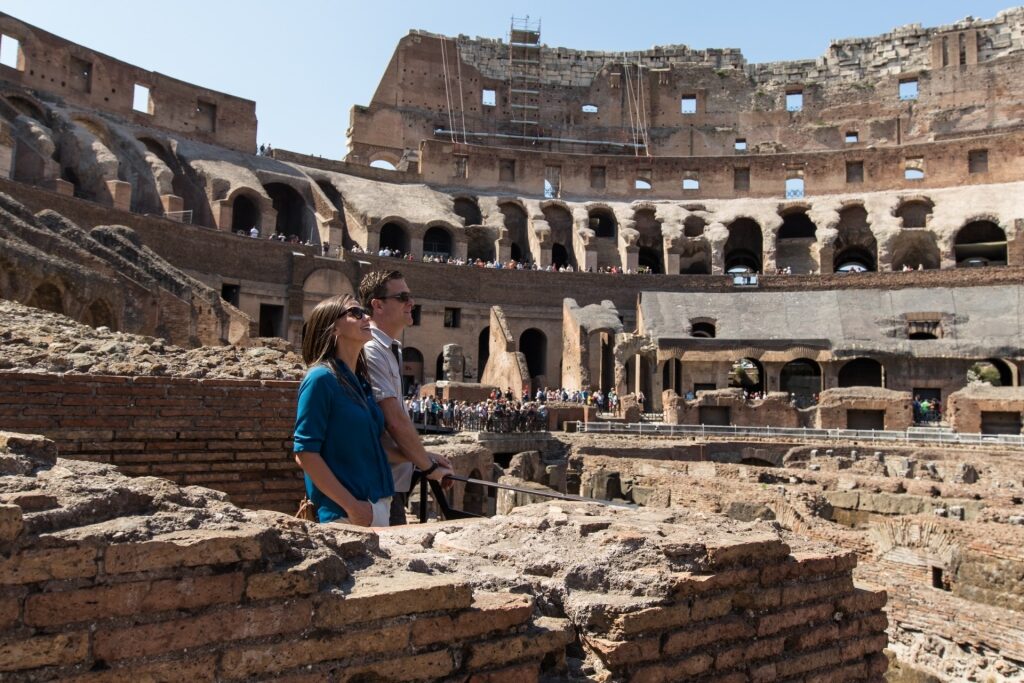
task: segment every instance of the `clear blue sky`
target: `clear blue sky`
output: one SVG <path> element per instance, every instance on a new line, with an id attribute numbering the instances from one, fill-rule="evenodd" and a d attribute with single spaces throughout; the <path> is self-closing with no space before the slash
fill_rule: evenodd
<path id="1" fill-rule="evenodd" d="M 694 48 L 737 47 L 752 62 L 813 58 L 823 54 L 832 38 L 876 35 L 911 22 L 931 26 L 951 23 L 968 15 L 989 19 L 1013 2 L 933 0 L 861 0 L 855 3 L 797 0 L 766 2 L 746 0 L 694 2 L 690 0 L 632 2 L 535 0 L 501 3 L 474 1 L 398 2 L 394 0 L 337 1 L 183 0 L 163 4 L 142 0 L 1 0 L 1 10 L 31 24 L 114 57 L 176 78 L 257 101 L 260 141 L 299 152 L 340 159 L 345 153 L 345 134 L 350 106 L 368 103 L 398 40 L 413 28 L 451 35 L 506 37 L 512 15 L 542 19 L 542 42 L 552 46 L 615 51 L 642 50 L 658 44 L 686 44 Z"/>

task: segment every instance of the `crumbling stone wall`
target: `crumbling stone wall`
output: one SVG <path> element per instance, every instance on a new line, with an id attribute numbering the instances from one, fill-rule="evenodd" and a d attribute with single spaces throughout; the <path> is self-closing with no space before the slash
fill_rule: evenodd
<path id="1" fill-rule="evenodd" d="M 102 679 L 194 677 L 227 680 L 298 674 L 312 678 L 434 680 L 452 676 L 490 681 L 618 677 L 661 682 L 699 674 L 766 679 L 802 674 L 876 682 L 885 668 L 884 593 L 854 589 L 850 573 L 856 557 L 819 545 L 783 541 L 771 528 L 743 529 L 720 519 L 684 519 L 672 514 L 639 517 L 585 506 L 533 506 L 494 520 L 364 532 L 342 525 L 311 525 L 276 513 L 239 510 L 211 491 L 150 478 L 126 479 L 107 465 L 57 459 L 54 444 L 39 437 L 0 433 L 0 540 L 4 644 L 0 651 L 0 672 L 13 681 L 86 676 Z"/>

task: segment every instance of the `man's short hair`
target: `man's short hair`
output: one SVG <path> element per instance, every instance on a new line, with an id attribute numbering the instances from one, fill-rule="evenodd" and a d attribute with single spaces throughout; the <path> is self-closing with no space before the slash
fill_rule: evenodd
<path id="1" fill-rule="evenodd" d="M 379 299 L 387 296 L 387 283 L 394 280 L 398 280 L 404 277 L 400 271 L 394 270 L 376 270 L 368 273 L 362 278 L 359 287 L 359 296 L 362 306 L 366 309 L 372 311 L 371 299 Z"/>

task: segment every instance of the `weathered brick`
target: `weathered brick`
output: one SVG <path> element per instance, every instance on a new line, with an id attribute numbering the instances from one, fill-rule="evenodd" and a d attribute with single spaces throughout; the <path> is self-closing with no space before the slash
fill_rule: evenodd
<path id="1" fill-rule="evenodd" d="M 673 588 L 673 594 L 679 597 L 695 595 L 755 583 L 759 578 L 759 569 L 750 567 L 739 567 L 718 571 L 712 574 L 678 573 L 672 576 Z"/>
<path id="2" fill-rule="evenodd" d="M 395 658 L 347 668 L 337 672 L 339 679 L 347 681 L 354 680 L 377 680 L 403 682 L 405 681 L 440 680 L 455 670 L 455 663 L 450 652 L 446 649 L 417 655 Z"/>
<path id="3" fill-rule="evenodd" d="M 849 613 L 872 612 L 882 609 L 885 605 L 887 600 L 887 593 L 883 590 L 873 591 L 856 588 L 852 595 L 842 597 L 837 601 L 836 605 L 839 611 L 849 614 Z"/>
<path id="4" fill-rule="evenodd" d="M 104 569 L 109 574 L 116 574 L 186 566 L 226 564 L 247 560 L 259 559 L 262 554 L 257 531 L 206 530 L 191 530 L 164 534 L 146 542 L 129 544 L 114 545 L 107 548 L 104 555 Z"/>
<path id="5" fill-rule="evenodd" d="M 807 683 L 844 683 L 848 681 L 860 681 L 864 679 L 866 675 L 866 666 L 862 661 L 857 663 L 840 666 L 833 666 L 824 671 L 811 673 L 803 680 Z"/>
<path id="6" fill-rule="evenodd" d="M 19 536 L 23 529 L 23 514 L 21 506 L 10 504 L 0 504 L 0 543 L 9 543 Z"/>
<path id="7" fill-rule="evenodd" d="M 20 584 L 54 580 L 94 577 L 97 572 L 97 550 L 89 547 L 66 548 L 39 550 L 29 550 L 16 554 L 9 558 L 0 558 L 0 583 Z"/>
<path id="8" fill-rule="evenodd" d="M 838 638 L 841 640 L 848 640 L 860 636 L 877 633 L 885 631 L 888 626 L 888 620 L 885 612 L 877 612 L 858 617 L 848 617 L 839 623 L 838 628 Z"/>
<path id="9" fill-rule="evenodd" d="M 435 611 L 470 608 L 473 599 L 472 588 L 468 583 L 450 577 L 411 573 L 405 573 L 379 580 L 358 582 L 347 595 L 335 594 L 321 597 L 317 607 L 314 622 L 316 626 L 328 628 L 344 628 L 356 624 L 402 615 Z"/>
<path id="10" fill-rule="evenodd" d="M 0 671 L 5 672 L 17 671 L 49 666 L 64 666 L 76 664 L 85 660 L 88 656 L 88 632 L 71 632 L 0 643 Z"/>
<path id="11" fill-rule="evenodd" d="M 297 632 L 306 628 L 310 625 L 311 603 L 307 600 L 288 602 L 260 608 L 232 608 L 222 609 L 195 617 L 143 624 L 125 628 L 101 629 L 96 632 L 94 642 L 95 657 L 109 661 L 155 655 L 220 642 Z"/>
<path id="12" fill-rule="evenodd" d="M 730 669 L 745 663 L 751 663 L 762 659 L 766 659 L 781 654 L 785 648 L 786 642 L 784 638 L 772 638 L 770 639 L 756 639 L 719 651 L 715 656 L 715 668 L 721 670 Z"/>
<path id="13" fill-rule="evenodd" d="M 832 604 L 819 604 L 787 610 L 783 612 L 765 615 L 757 619 L 757 634 L 760 638 L 798 625 L 811 623 L 831 619 L 833 612 Z"/>
<path id="14" fill-rule="evenodd" d="M 841 661 L 850 661 L 874 653 L 880 653 L 888 644 L 888 639 L 885 633 L 862 637 L 842 644 L 840 653 Z"/>
<path id="15" fill-rule="evenodd" d="M 347 632 L 343 634 L 283 642 L 261 646 L 232 649 L 224 653 L 221 663 L 221 673 L 224 678 L 231 679 L 247 678 L 254 675 L 280 672 L 306 665 L 335 660 L 346 660 L 389 653 L 400 655 L 407 651 L 411 624 L 406 622 L 373 629 Z"/>
<path id="16" fill-rule="evenodd" d="M 623 641 L 617 641 L 582 635 L 581 639 L 585 646 L 595 653 L 607 667 L 614 669 L 629 664 L 657 660 L 660 655 L 660 637 L 636 638 Z"/>
<path id="17" fill-rule="evenodd" d="M 412 644 L 417 647 L 439 642 L 449 642 L 482 636 L 499 631 L 504 631 L 524 623 L 529 619 L 533 610 L 533 599 L 529 595 L 479 592 L 474 595 L 473 605 L 470 610 L 456 614 L 416 620 L 412 628 Z"/>
<path id="18" fill-rule="evenodd" d="M 539 679 L 539 663 L 527 663 L 495 670 L 472 674 L 466 683 L 536 683 Z"/>
<path id="19" fill-rule="evenodd" d="M 731 616 L 717 622 L 703 623 L 690 627 L 683 631 L 674 631 L 668 635 L 663 646 L 662 653 L 670 657 L 713 643 L 723 643 L 737 639 L 750 639 L 754 637 L 755 632 L 752 625 L 740 617 L 736 616 Z"/>
<path id="20" fill-rule="evenodd" d="M 691 605 L 685 600 L 681 602 L 664 606 L 652 607 L 620 615 L 614 620 L 613 633 L 629 636 L 649 631 L 668 630 L 687 624 L 691 622 Z"/>
<path id="21" fill-rule="evenodd" d="M 722 546 L 708 548 L 708 558 L 712 566 L 717 569 L 737 565 L 761 565 L 784 558 L 790 554 L 789 546 L 773 537 L 764 537 Z"/>
<path id="22" fill-rule="evenodd" d="M 35 626 L 47 626 L 105 619 L 141 613 L 147 614 L 170 610 L 193 608 L 238 601 L 241 597 L 244 577 L 240 572 L 214 576 L 128 583 L 84 589 L 36 594 L 26 599 L 24 623 Z"/>
<path id="23" fill-rule="evenodd" d="M 216 680 L 216 672 L 217 662 L 215 657 L 194 658 L 190 656 L 180 660 L 168 661 L 115 668 L 63 679 L 69 683 L 119 683 L 125 681 L 152 683 L 176 683 L 180 680 L 199 683 Z"/>
<path id="24" fill-rule="evenodd" d="M 530 631 L 523 635 L 503 638 L 470 645 L 466 665 L 473 670 L 497 666 L 516 661 L 528 659 L 539 660 L 549 653 L 564 653 L 565 646 L 573 640 L 573 630 L 568 620 L 543 617 L 536 620 Z"/>
<path id="25" fill-rule="evenodd" d="M 696 676 L 710 670 L 715 658 L 708 654 L 702 653 L 671 662 L 643 667 L 636 670 L 630 678 L 630 683 L 667 683 L 684 680 L 688 677 Z"/>
<path id="26" fill-rule="evenodd" d="M 781 677 L 793 676 L 829 667 L 834 667 L 840 660 L 840 649 L 833 647 L 787 658 L 776 663 L 776 672 Z"/>
<path id="27" fill-rule="evenodd" d="M 832 644 L 839 639 L 839 627 L 834 623 L 821 624 L 810 630 L 801 633 L 790 635 L 786 640 L 787 646 L 787 650 L 806 650 Z"/>
<path id="28" fill-rule="evenodd" d="M 842 596 L 852 593 L 854 589 L 852 577 L 849 575 L 811 582 L 803 582 L 788 584 L 782 588 L 782 605 L 786 606 Z"/>
<path id="29" fill-rule="evenodd" d="M 0 630 L 5 630 L 11 628 L 19 619 L 21 607 L 19 598 L 12 596 L 0 597 Z"/>

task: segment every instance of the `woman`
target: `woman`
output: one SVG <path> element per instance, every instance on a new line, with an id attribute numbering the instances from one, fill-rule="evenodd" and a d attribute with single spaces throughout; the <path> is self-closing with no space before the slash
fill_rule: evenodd
<path id="1" fill-rule="evenodd" d="M 304 472 L 307 495 L 316 507 L 319 522 L 344 521 L 361 526 L 388 526 L 390 500 L 394 490 L 391 470 L 381 443 L 384 420 L 367 381 L 362 353 L 363 345 L 371 338 L 369 318 L 353 295 L 343 295 L 324 300 L 315 307 L 306 325 L 303 340 L 303 358 L 309 370 L 300 385 L 294 440 L 294 457 Z"/>

